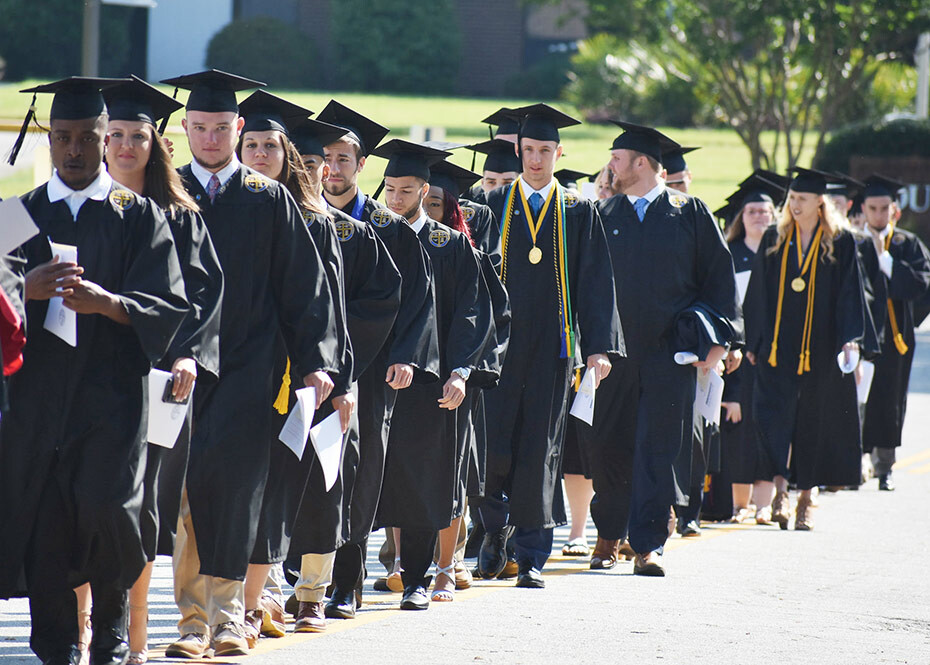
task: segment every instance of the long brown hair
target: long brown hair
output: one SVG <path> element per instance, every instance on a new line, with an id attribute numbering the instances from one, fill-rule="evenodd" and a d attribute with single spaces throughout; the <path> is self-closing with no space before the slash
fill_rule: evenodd
<path id="1" fill-rule="evenodd" d="M 152 144 L 150 156 L 145 169 L 143 194 L 150 198 L 164 210 L 168 216 L 173 216 L 182 209 L 198 212 L 200 208 L 196 202 L 183 185 L 180 176 L 172 164 L 170 154 L 162 136 L 151 126 Z"/>
<path id="2" fill-rule="evenodd" d="M 745 226 L 743 222 L 743 215 L 745 208 L 745 204 L 726 228 L 725 239 L 728 243 L 745 237 Z M 777 213 L 774 203 L 770 202 L 764 202 L 769 206 L 773 221 Z"/>
<path id="3" fill-rule="evenodd" d="M 825 261 L 834 262 L 833 245 L 834 240 L 844 229 L 848 228 L 848 224 L 839 213 L 829 196 L 821 195 L 822 202 L 818 210 L 818 217 L 824 229 L 821 241 L 823 248 L 823 257 Z M 767 254 L 776 254 L 786 240 L 795 222 L 789 203 L 787 201 L 783 207 L 781 218 L 776 222 L 777 234 L 777 242 L 767 250 Z"/>

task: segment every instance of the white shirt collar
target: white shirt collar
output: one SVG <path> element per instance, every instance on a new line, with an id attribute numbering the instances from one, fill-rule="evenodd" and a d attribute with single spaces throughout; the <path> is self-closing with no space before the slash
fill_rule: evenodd
<path id="1" fill-rule="evenodd" d="M 419 234 L 429 218 L 427 214 L 421 211 L 421 215 L 415 221 L 410 224 L 415 233 Z"/>
<path id="2" fill-rule="evenodd" d="M 891 224 L 888 224 L 884 229 L 880 231 L 876 231 L 869 226 L 869 230 L 872 235 L 877 237 L 880 239 L 884 240 L 892 230 Z"/>
<path id="3" fill-rule="evenodd" d="M 553 185 L 554 179 L 551 179 L 545 186 L 538 190 L 533 188 L 521 177 L 519 181 L 523 193 L 527 200 L 528 200 L 533 193 L 538 193 L 542 197 L 544 202 L 547 198 Z"/>
<path id="4" fill-rule="evenodd" d="M 98 201 L 102 201 L 106 199 L 113 184 L 112 176 L 103 168 L 95 180 L 84 189 L 77 191 L 72 189 L 61 180 L 56 170 L 47 185 L 47 194 L 50 202 L 53 203 L 64 199 L 71 210 L 73 219 L 76 220 L 79 211 L 85 201 L 91 199 Z"/>
<path id="5" fill-rule="evenodd" d="M 661 182 L 643 196 L 639 197 L 632 195 L 626 195 L 629 201 L 634 204 L 638 199 L 643 198 L 647 200 L 650 205 L 666 188 L 665 182 Z"/>
<path id="6" fill-rule="evenodd" d="M 191 161 L 191 171 L 206 192 L 206 190 L 209 182 L 214 173 L 206 169 L 195 159 Z M 229 164 L 215 174 L 219 180 L 221 187 L 229 180 L 238 169 L 240 165 L 237 155 L 234 152 Z"/>

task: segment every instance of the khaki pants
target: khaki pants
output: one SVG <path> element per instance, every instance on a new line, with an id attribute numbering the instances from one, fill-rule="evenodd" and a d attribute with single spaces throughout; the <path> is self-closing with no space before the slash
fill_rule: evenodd
<path id="1" fill-rule="evenodd" d="M 322 602 L 325 597 L 325 591 L 332 581 L 336 552 L 324 554 L 306 554 L 301 557 L 300 579 L 295 587 L 295 594 L 298 601 L 303 602 Z"/>
<path id="2" fill-rule="evenodd" d="M 175 600 L 182 616 L 178 624 L 180 634 L 197 633 L 210 637 L 210 629 L 227 622 L 234 622 L 240 625 L 244 624 L 244 582 L 200 574 L 200 563 L 187 495 L 185 487 L 182 495 L 173 561 Z"/>

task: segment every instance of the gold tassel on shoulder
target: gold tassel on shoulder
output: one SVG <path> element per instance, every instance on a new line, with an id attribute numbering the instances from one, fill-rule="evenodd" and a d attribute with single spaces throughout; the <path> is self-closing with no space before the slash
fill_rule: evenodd
<path id="1" fill-rule="evenodd" d="M 909 349 L 899 329 L 896 316 L 892 300 L 889 296 L 887 299 L 887 307 L 890 326 L 894 344 L 899 355 L 905 355 Z M 889 251 L 891 241 L 894 231 L 893 224 L 889 233 L 885 240 L 885 250 Z"/>
<path id="2" fill-rule="evenodd" d="M 288 410 L 290 391 L 291 379 L 290 375 L 291 365 L 290 360 L 288 357 L 281 385 L 276 399 L 273 404 L 273 408 L 276 409 L 279 414 L 283 415 L 287 414 Z"/>

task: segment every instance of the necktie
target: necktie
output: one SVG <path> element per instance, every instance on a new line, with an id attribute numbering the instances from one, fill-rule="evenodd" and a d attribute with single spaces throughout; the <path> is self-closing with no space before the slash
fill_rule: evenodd
<path id="1" fill-rule="evenodd" d="M 212 205 L 214 201 L 216 194 L 220 187 L 220 183 L 218 177 L 214 173 L 209 180 L 206 192 L 209 197 Z"/>
<path id="2" fill-rule="evenodd" d="M 542 196 L 537 192 L 535 192 L 529 197 L 528 202 L 533 212 L 534 216 L 538 216 L 544 202 Z"/>
<path id="3" fill-rule="evenodd" d="M 645 198 L 638 198 L 634 203 L 634 209 L 637 215 L 640 222 L 642 222 L 644 218 L 646 208 L 649 205 L 649 201 Z"/>

